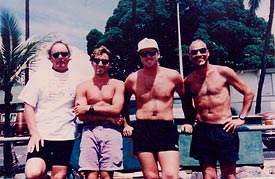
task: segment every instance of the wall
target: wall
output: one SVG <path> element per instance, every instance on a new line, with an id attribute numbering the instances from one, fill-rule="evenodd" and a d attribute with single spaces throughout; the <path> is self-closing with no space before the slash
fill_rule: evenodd
<path id="1" fill-rule="evenodd" d="M 270 68 L 272 69 L 267 69 L 265 80 L 262 93 L 262 107 L 261 112 L 274 111 L 275 111 L 275 68 Z M 259 76 L 260 75 L 259 70 L 243 70 L 245 71 L 241 71 L 237 72 L 238 76 L 254 91 L 255 95 L 253 102 L 252 108 L 250 112 L 250 114 L 255 114 L 255 109 L 257 93 Z M 232 86 L 231 88 L 231 106 L 238 112 L 238 114 L 241 109 L 242 105 L 243 96 L 236 91 Z"/>

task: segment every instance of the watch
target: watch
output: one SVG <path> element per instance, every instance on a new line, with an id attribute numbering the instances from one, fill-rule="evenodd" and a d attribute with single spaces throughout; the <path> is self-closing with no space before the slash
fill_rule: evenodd
<path id="1" fill-rule="evenodd" d="M 95 112 L 95 111 L 92 105 L 91 104 L 88 112 L 91 114 L 94 114 Z"/>
<path id="2" fill-rule="evenodd" d="M 240 114 L 239 117 L 241 120 L 245 120 L 246 119 L 246 115 L 242 114 Z"/>

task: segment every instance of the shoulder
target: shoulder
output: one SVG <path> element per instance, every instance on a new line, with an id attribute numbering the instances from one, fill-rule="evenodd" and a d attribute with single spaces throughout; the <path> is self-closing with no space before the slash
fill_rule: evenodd
<path id="1" fill-rule="evenodd" d="M 139 70 L 135 72 L 133 72 L 130 74 L 128 76 L 125 81 L 125 83 L 127 83 L 135 81 L 137 78 L 139 72 L 140 74 L 140 70 Z"/>
<path id="2" fill-rule="evenodd" d="M 226 77 L 230 77 L 235 76 L 233 77 L 237 76 L 236 72 L 232 69 L 226 66 L 213 65 L 217 72 L 222 76 Z"/>
<path id="3" fill-rule="evenodd" d="M 33 72 L 30 76 L 30 78 L 28 82 L 28 83 L 32 83 L 32 82 L 36 84 L 37 85 L 41 83 L 42 84 L 46 82 L 44 81 L 49 81 L 51 79 L 52 73 L 50 70 L 42 69 L 43 70 L 38 70 Z"/>
<path id="4" fill-rule="evenodd" d="M 178 81 L 183 81 L 183 77 L 181 76 L 179 72 L 173 69 L 162 67 L 159 69 L 161 70 L 161 74 L 165 76 L 169 79 L 173 81 L 175 80 Z"/>
<path id="5" fill-rule="evenodd" d="M 121 85 L 119 86 L 123 85 L 124 87 L 124 82 L 121 80 L 116 79 L 112 78 L 111 80 L 110 78 L 110 83 L 116 85 L 114 86 Z"/>
<path id="6" fill-rule="evenodd" d="M 90 80 L 86 80 L 86 81 L 81 82 L 76 86 L 76 90 L 78 91 L 82 91 L 87 89 L 89 86 L 89 84 L 92 82 Z"/>

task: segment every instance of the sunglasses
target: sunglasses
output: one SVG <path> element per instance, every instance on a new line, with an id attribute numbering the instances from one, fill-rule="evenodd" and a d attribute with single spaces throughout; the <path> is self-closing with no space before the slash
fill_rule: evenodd
<path id="1" fill-rule="evenodd" d="M 53 53 L 52 55 L 54 58 L 58 58 L 60 54 L 62 57 L 66 57 L 70 54 L 67 52 L 55 52 L 57 53 Z"/>
<path id="2" fill-rule="evenodd" d="M 90 61 L 92 61 L 98 65 L 101 61 L 103 65 L 105 65 L 109 64 L 110 60 L 105 59 L 91 58 Z"/>
<path id="3" fill-rule="evenodd" d="M 198 51 L 199 52 L 202 54 L 206 53 L 207 49 L 208 48 L 200 48 L 202 49 L 192 50 L 191 49 L 191 53 L 190 51 L 191 55 L 197 55 Z"/>
<path id="4" fill-rule="evenodd" d="M 148 50 L 150 51 L 145 51 L 139 52 L 139 55 L 144 58 L 145 56 L 146 58 L 148 54 L 152 57 L 156 55 L 157 51 L 158 50 Z"/>

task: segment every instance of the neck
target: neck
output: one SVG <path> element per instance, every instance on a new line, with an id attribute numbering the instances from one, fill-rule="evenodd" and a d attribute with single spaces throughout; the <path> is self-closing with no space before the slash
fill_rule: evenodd
<path id="1" fill-rule="evenodd" d="M 143 68 L 145 74 L 146 73 L 150 74 L 155 73 L 153 74 L 157 73 L 158 69 L 159 71 L 160 66 L 157 64 L 156 66 L 149 68 Z"/>
<path id="2" fill-rule="evenodd" d="M 52 67 L 53 70 L 60 73 L 64 73 L 68 71 L 68 68 L 64 69 L 56 69 Z"/>

